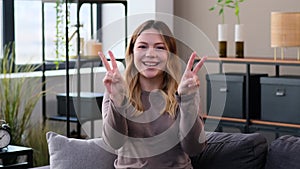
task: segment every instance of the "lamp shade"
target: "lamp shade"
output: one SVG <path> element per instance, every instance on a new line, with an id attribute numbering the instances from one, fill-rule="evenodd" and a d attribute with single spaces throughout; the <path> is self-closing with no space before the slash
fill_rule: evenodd
<path id="1" fill-rule="evenodd" d="M 272 12 L 271 15 L 271 47 L 299 47 L 300 45 L 300 12 Z"/>

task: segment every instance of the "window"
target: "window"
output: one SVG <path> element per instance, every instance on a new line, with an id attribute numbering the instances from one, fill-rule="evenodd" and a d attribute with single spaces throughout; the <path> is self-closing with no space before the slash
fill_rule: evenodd
<path id="1" fill-rule="evenodd" d="M 56 58 L 56 48 L 55 44 L 56 28 L 56 11 L 55 7 L 56 5 L 55 0 L 45 0 L 47 1 L 37 0 L 12 0 L 13 3 L 8 3 L 13 10 L 14 17 L 9 18 L 6 24 L 0 24 L 0 29 L 7 30 L 2 27 L 7 26 L 14 27 L 7 38 L 15 41 L 16 57 L 16 64 L 41 64 L 42 62 L 42 19 L 42 6 L 44 1 L 44 9 L 45 43 L 45 56 L 46 60 L 51 60 Z M 124 21 L 116 21 L 117 20 L 124 17 L 124 10 L 121 4 L 107 4 L 103 5 L 101 11 L 96 10 L 101 8 L 96 4 L 91 5 L 87 2 L 80 7 L 80 22 L 84 27 L 80 34 L 84 34 L 87 40 L 91 39 L 93 33 L 93 37 L 97 36 L 97 40 L 103 40 L 103 51 L 106 52 L 109 48 L 121 53 L 116 53 L 118 58 L 124 58 L 125 45 L 125 29 L 119 30 L 120 27 L 124 27 Z M 75 25 L 77 20 L 76 15 L 77 5 L 72 2 L 69 8 L 70 16 L 70 25 Z M 69 52 L 70 57 L 76 53 L 74 47 L 76 44 L 70 42 L 71 46 Z M 6 10 L 6 1 L 0 0 L 2 8 Z M 69 29 L 69 36 L 71 36 L 75 28 L 70 26 Z M 110 20 L 98 18 L 105 13 L 105 17 L 110 18 Z M 93 18 L 93 27 L 92 29 L 91 18 Z M 117 24 L 111 24 L 115 20 Z M 97 30 L 101 25 L 105 26 Z M 106 11 L 101 13 L 102 9 Z M 112 31 L 111 28 L 117 29 Z M 10 15 L 9 11 L 6 15 Z M 115 38 L 115 42 L 111 40 Z M 77 42 L 76 38 L 73 39 Z M 66 53 L 65 51 L 60 53 Z"/>
<path id="2" fill-rule="evenodd" d="M 15 3 L 15 38 L 16 60 L 16 64 L 40 63 L 42 63 L 42 40 L 41 25 L 42 21 L 41 8 L 41 2 L 37 1 L 21 0 L 16 0 Z"/>
<path id="3" fill-rule="evenodd" d="M 34 1 L 30 0 L 15 0 L 15 33 L 16 55 L 16 64 L 31 64 L 42 63 L 42 2 L 37 0 Z M 55 49 L 56 51 L 55 45 L 56 27 L 55 29 L 56 21 L 56 8 L 55 10 L 56 2 L 50 3 L 44 3 L 45 27 L 45 55 L 46 59 L 50 60 L 56 58 Z M 80 10 L 80 19 L 86 31 L 86 35 L 91 34 L 91 24 L 90 20 L 91 16 L 91 6 L 88 4 L 84 4 Z M 70 12 L 70 25 L 76 25 L 76 4 L 71 4 L 69 8 Z M 96 5 L 93 5 L 93 16 L 96 16 Z M 69 35 L 71 35 L 75 28 L 69 27 Z M 96 23 L 93 24 L 96 25 Z"/>

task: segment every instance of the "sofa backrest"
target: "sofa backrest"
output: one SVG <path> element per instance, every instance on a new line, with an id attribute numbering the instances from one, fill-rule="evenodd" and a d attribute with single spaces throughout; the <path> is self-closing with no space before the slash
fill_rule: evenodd
<path id="1" fill-rule="evenodd" d="M 207 132 L 207 146 L 203 152 L 197 156 L 191 157 L 193 165 L 195 169 L 248 169 L 263 169 L 265 165 L 266 157 L 268 148 L 268 144 L 266 139 L 261 134 L 257 133 L 248 134 L 236 133 L 229 133 L 211 132 Z"/>
<path id="2" fill-rule="evenodd" d="M 273 141 L 270 145 L 268 156 L 267 158 L 266 169 L 299 169 L 300 167 L 300 137 L 293 136 L 289 135 L 285 135 L 280 137 Z"/>

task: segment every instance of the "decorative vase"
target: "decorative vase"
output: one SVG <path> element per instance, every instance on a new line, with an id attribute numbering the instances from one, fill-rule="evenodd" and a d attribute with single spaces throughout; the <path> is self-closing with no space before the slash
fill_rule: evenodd
<path id="1" fill-rule="evenodd" d="M 228 29 L 228 25 L 226 24 L 218 24 L 218 34 L 219 50 L 219 57 L 227 57 L 227 45 L 228 35 L 227 37 Z"/>
<path id="2" fill-rule="evenodd" d="M 236 24 L 235 27 L 235 53 L 236 51 L 235 57 L 238 58 L 244 58 L 244 25 L 242 24 Z"/>

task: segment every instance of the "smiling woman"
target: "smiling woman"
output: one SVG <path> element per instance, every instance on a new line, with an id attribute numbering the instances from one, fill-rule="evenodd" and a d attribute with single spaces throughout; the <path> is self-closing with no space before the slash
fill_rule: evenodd
<path id="1" fill-rule="evenodd" d="M 134 32 L 129 42 L 125 56 L 126 66 L 124 79 L 116 64 L 116 60 L 112 51 L 108 51 L 112 64 L 110 65 L 103 53 L 98 52 L 107 71 L 103 79 L 103 82 L 107 90 L 105 93 L 102 104 L 103 130 L 103 139 L 113 148 L 117 151 L 117 158 L 114 164 L 116 168 L 173 168 L 192 169 L 192 164 L 189 155 L 193 155 L 202 151 L 206 144 L 205 140 L 203 120 L 201 114 L 199 88 L 199 79 L 197 74 L 205 61 L 205 57 L 194 66 L 194 61 L 197 55 L 193 52 L 183 73 L 179 70 L 181 65 L 180 59 L 177 54 L 176 41 L 170 29 L 164 22 L 156 20 L 147 20 L 139 26 Z"/>

